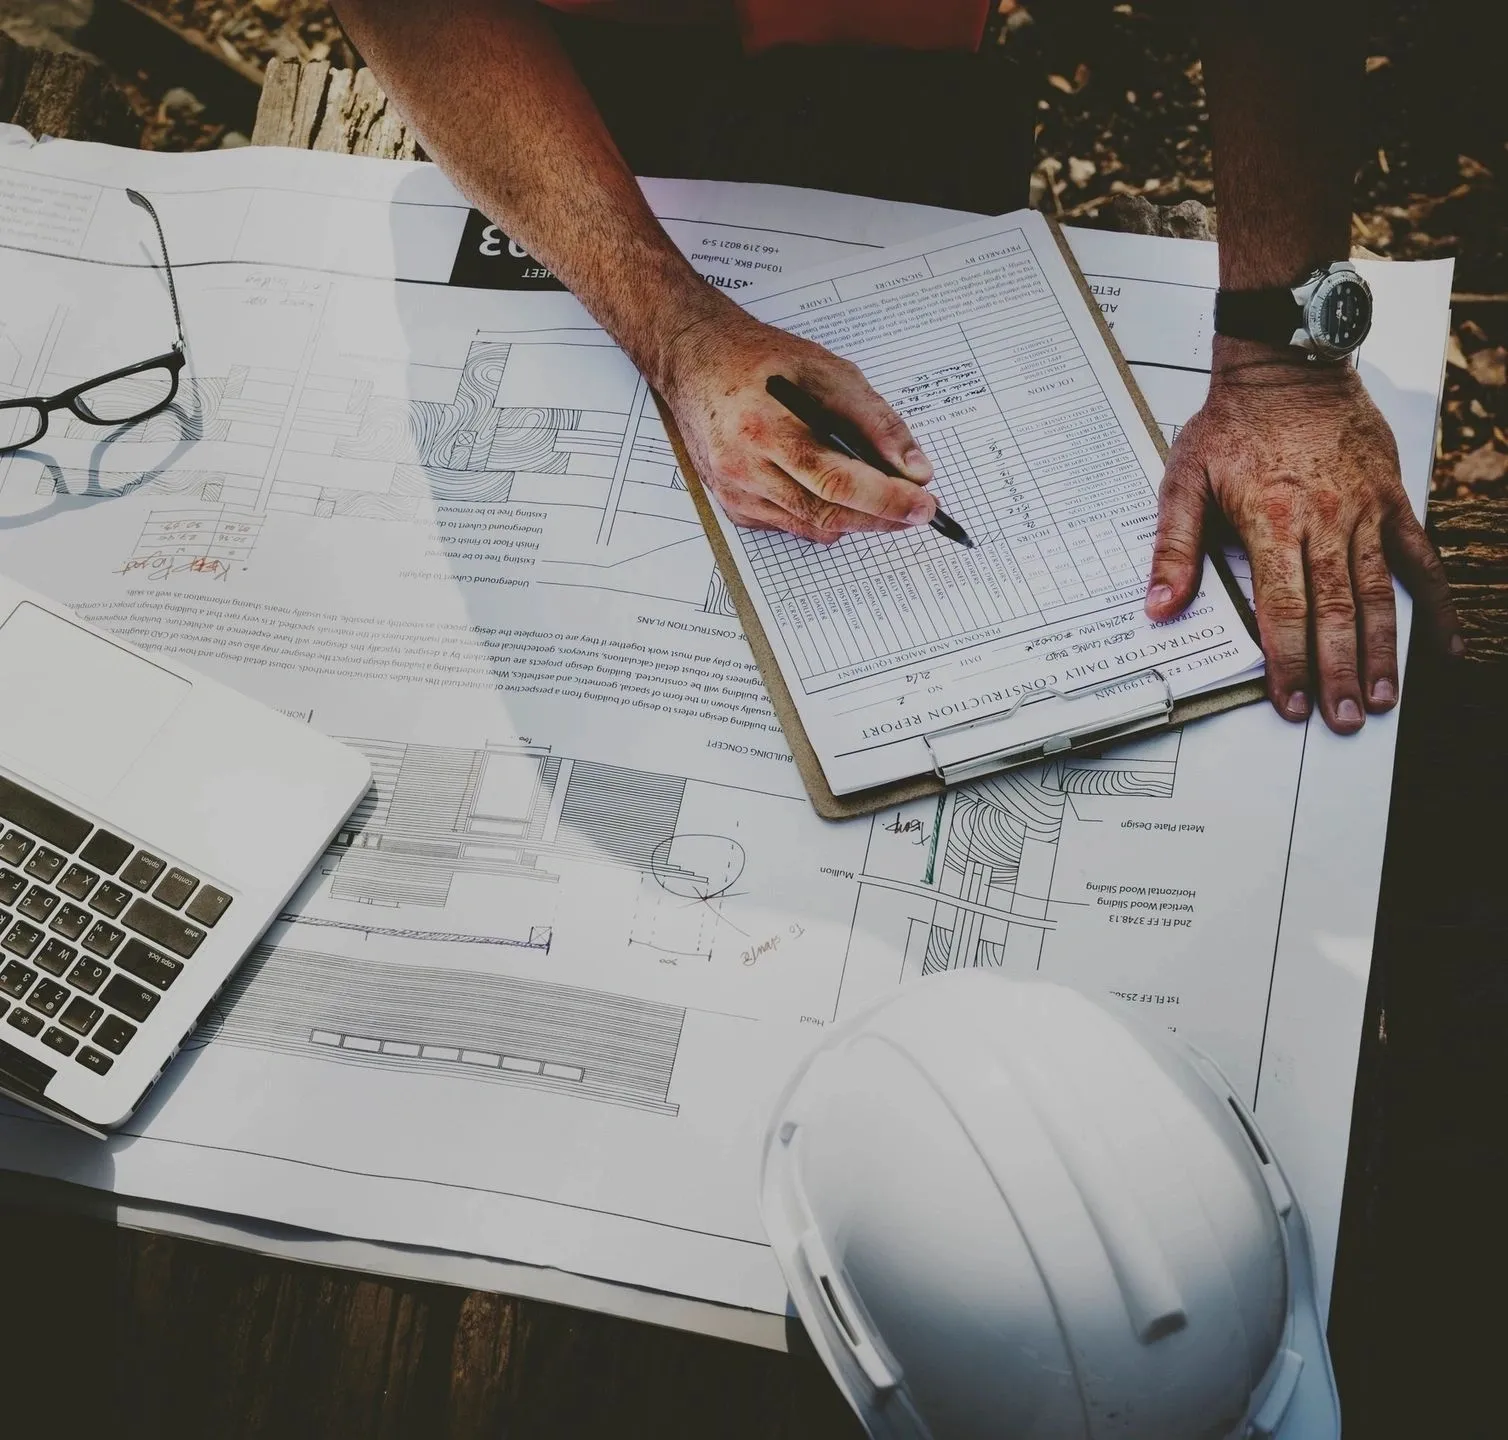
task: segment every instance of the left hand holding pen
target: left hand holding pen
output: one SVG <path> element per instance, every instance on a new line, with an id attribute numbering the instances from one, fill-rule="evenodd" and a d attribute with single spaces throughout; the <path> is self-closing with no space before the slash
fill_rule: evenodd
<path id="1" fill-rule="evenodd" d="M 1464 649 L 1441 562 L 1413 513 L 1403 488 L 1394 436 L 1351 366 L 1312 363 L 1257 343 L 1219 336 L 1207 401 L 1178 436 L 1161 486 L 1158 530 L 1146 607 L 1152 620 L 1172 619 L 1190 602 L 1200 581 L 1207 505 L 1213 497 L 1239 534 L 1250 558 L 1269 698 L 1280 714 L 1295 721 L 1307 718 L 1315 691 L 1324 721 L 1337 734 L 1360 730 L 1365 711 L 1382 712 L 1396 704 L 1398 689 L 1393 572 L 1414 596 L 1420 618 L 1453 655 Z"/>

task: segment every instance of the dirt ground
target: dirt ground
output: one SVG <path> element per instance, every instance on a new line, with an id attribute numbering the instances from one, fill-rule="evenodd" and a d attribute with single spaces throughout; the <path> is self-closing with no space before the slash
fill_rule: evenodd
<path id="1" fill-rule="evenodd" d="M 1356 193 L 1353 240 L 1382 256 L 1404 259 L 1456 258 L 1453 332 L 1435 477 L 1437 494 L 1508 497 L 1508 221 L 1504 182 L 1508 164 L 1508 109 L 1503 102 L 1503 57 L 1508 51 L 1508 6 L 1459 0 L 1372 0 L 1364 95 L 1364 146 Z M 1163 205 L 1191 198 L 1215 205 L 1203 85 L 1193 30 L 1176 6 L 1157 4 L 1155 12 L 1105 0 L 996 0 L 985 43 L 1007 46 L 1038 93 L 1037 189 L 1042 207 L 1072 222 L 1096 224 L 1113 195 L 1132 191 Z M 272 58 L 325 59 L 346 67 L 360 62 L 329 6 L 316 0 L 136 0 L 182 29 L 192 29 L 225 58 L 262 67 Z M 200 149 L 243 139 L 159 65 L 124 77 L 146 122 L 145 145 L 166 149 Z M 37 9 L 57 8 L 58 0 L 30 0 Z"/>

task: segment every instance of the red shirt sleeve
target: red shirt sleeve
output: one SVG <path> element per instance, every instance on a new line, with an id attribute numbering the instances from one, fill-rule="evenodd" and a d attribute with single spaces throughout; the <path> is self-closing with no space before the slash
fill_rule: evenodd
<path id="1" fill-rule="evenodd" d="M 647 23 L 715 23 L 736 18 L 744 48 L 750 55 L 781 45 L 868 45 L 920 50 L 977 49 L 982 37 L 990 0 L 543 0 L 557 10 L 597 18 Z"/>

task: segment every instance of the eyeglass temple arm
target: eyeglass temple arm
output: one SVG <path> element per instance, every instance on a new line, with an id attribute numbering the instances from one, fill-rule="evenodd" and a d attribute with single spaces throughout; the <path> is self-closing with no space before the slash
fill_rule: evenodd
<path id="1" fill-rule="evenodd" d="M 150 200 L 138 191 L 128 188 L 125 192 L 129 200 L 148 214 L 155 227 L 162 253 L 164 269 L 175 319 L 178 337 L 178 349 L 183 350 L 186 344 L 173 274 L 162 226 L 155 208 Z"/>

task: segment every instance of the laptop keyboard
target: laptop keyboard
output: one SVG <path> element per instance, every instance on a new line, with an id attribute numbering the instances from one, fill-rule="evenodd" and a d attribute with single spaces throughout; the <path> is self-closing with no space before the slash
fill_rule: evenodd
<path id="1" fill-rule="evenodd" d="M 231 904 L 232 897 L 187 871 L 0 775 L 0 1036 L 7 1025 L 98 1075 L 106 1074 Z"/>

